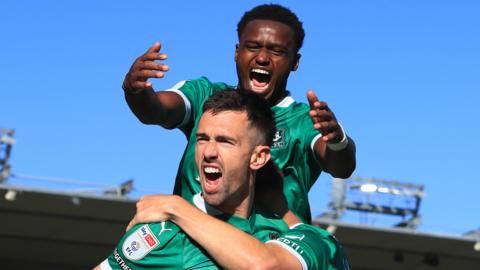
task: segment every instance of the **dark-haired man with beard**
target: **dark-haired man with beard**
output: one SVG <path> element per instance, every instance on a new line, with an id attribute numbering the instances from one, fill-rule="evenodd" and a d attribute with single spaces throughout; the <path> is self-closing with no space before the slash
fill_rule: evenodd
<path id="1" fill-rule="evenodd" d="M 109 257 L 100 264 L 96 269 L 216 269 L 220 267 L 230 269 L 349 269 L 342 251 L 335 238 L 325 231 L 311 225 L 301 224 L 296 216 L 282 205 L 281 177 L 270 162 L 270 148 L 275 130 L 272 113 L 266 101 L 250 91 L 238 90 L 226 90 L 215 93 L 206 101 L 196 134 L 195 160 L 200 178 L 201 192 L 193 197 L 194 207 L 181 197 L 174 195 L 159 195 L 142 198 L 137 205 L 139 211 L 129 226 L 130 230 L 125 235 Z M 270 200 L 267 204 L 275 203 L 274 211 L 284 218 L 273 219 L 275 226 L 264 232 L 260 233 L 256 230 L 259 214 L 253 205 L 256 194 L 266 197 L 268 192 Z M 150 208 L 149 199 L 154 201 L 154 209 Z M 268 183 L 270 188 L 258 188 Z M 145 224 L 133 225 L 141 222 Z"/>

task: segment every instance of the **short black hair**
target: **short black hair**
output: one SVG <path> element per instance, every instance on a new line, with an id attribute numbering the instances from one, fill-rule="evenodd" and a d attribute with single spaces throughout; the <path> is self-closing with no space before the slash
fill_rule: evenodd
<path id="1" fill-rule="evenodd" d="M 263 4 L 255 7 L 249 11 L 245 12 L 240 20 L 237 25 L 237 32 L 239 41 L 245 27 L 250 21 L 255 20 L 269 20 L 279 22 L 284 24 L 288 26 L 293 30 L 295 37 L 295 43 L 297 52 L 299 51 L 303 44 L 305 33 L 302 22 L 298 18 L 291 10 L 287 8 L 277 4 Z"/>
<path id="2" fill-rule="evenodd" d="M 258 95 L 248 90 L 230 88 L 225 90 L 215 92 L 203 105 L 203 112 L 210 112 L 215 115 L 220 112 L 229 111 L 233 111 L 246 112 L 250 125 L 260 131 L 264 138 L 263 143 L 269 146 L 272 144 L 274 135 L 276 131 L 273 114 L 267 101 Z"/>

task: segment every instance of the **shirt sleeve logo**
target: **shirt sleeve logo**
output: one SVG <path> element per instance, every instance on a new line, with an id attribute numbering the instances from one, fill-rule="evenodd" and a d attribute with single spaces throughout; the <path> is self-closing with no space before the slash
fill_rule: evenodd
<path id="1" fill-rule="evenodd" d="M 146 255 L 153 249 L 160 244 L 159 240 L 155 236 L 150 229 L 148 225 L 143 225 L 125 239 L 122 249 L 124 256 L 130 260 L 140 260 Z"/>
<path id="2" fill-rule="evenodd" d="M 161 236 L 162 233 L 166 231 L 172 231 L 172 229 L 170 228 L 166 228 L 166 223 L 165 221 L 160 223 L 161 227 L 161 229 L 159 233 L 158 232 L 158 236 Z"/>

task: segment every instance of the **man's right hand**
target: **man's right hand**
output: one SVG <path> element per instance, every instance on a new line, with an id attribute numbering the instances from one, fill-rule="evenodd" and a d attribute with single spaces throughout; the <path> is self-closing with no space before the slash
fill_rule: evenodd
<path id="1" fill-rule="evenodd" d="M 129 223 L 126 229 L 127 231 L 137 224 L 141 223 L 145 223 L 160 222 L 172 219 L 173 215 L 174 215 L 176 210 L 184 208 L 181 207 L 190 204 L 182 198 L 176 195 L 147 195 L 140 198 L 140 199 L 136 204 L 137 211 L 135 215 Z"/>
<path id="2" fill-rule="evenodd" d="M 160 42 L 156 42 L 152 47 L 147 50 L 144 54 L 137 58 L 126 75 L 122 86 L 125 91 L 129 93 L 137 93 L 142 91 L 146 89 L 152 89 L 152 83 L 147 81 L 150 78 L 164 78 L 164 72 L 168 72 L 169 68 L 168 66 L 162 63 L 157 62 L 157 60 L 163 60 L 167 59 L 167 55 L 160 52 L 161 46 Z"/>

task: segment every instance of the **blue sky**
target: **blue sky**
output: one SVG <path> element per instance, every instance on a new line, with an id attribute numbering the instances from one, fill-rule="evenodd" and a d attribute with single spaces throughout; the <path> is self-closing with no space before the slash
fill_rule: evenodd
<path id="1" fill-rule="evenodd" d="M 154 87 L 160 90 L 171 86 L 180 80 L 208 76 L 211 80 L 236 84 L 236 75 L 233 56 L 236 41 L 236 24 L 243 12 L 264 1 L 2 1 L 0 21 L 2 41 L 0 45 L 0 127 L 15 129 L 17 142 L 13 149 L 11 161 L 14 173 L 72 179 L 103 184 L 116 184 L 133 177 L 140 193 L 171 193 L 177 166 L 186 142 L 182 133 L 141 124 L 128 109 L 120 87 L 124 76 L 134 59 L 156 41 L 162 42 L 170 70 L 164 79 L 154 81 Z M 478 124 L 480 93 L 480 4 L 476 1 L 278 1 L 296 12 L 304 24 L 306 35 L 299 70 L 290 76 L 289 89 L 297 100 L 304 101 L 307 89 L 313 89 L 321 99 L 327 101 L 357 145 L 357 169 L 354 175 L 402 181 L 425 185 L 426 196 L 420 210 L 423 220 L 420 230 L 458 234 L 480 227 L 479 176 L 480 128 Z M 314 215 L 324 211 L 330 195 L 330 176 L 325 174 L 320 177 L 310 194 Z M 11 178 L 8 183 L 68 189 L 73 187 Z"/>

